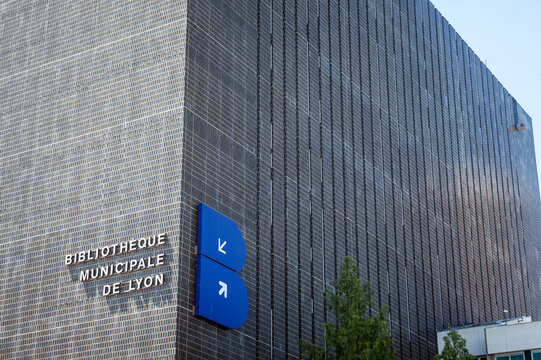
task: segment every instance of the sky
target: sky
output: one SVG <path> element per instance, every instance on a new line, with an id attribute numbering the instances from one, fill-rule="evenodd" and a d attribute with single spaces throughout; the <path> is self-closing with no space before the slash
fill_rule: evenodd
<path id="1" fill-rule="evenodd" d="M 430 0 L 479 57 L 509 92 L 532 118 L 536 153 L 538 176 L 541 181 L 541 0 Z"/>

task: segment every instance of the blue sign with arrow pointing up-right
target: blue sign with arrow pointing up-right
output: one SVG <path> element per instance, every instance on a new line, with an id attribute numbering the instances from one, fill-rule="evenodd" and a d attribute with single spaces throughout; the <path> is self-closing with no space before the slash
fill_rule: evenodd
<path id="1" fill-rule="evenodd" d="M 246 319 L 248 312 L 248 298 L 245 286 L 239 275 L 235 272 L 202 255 L 197 255 L 197 274 L 195 310 L 195 314 L 205 318 L 228 328 L 237 328 L 241 326 Z"/>

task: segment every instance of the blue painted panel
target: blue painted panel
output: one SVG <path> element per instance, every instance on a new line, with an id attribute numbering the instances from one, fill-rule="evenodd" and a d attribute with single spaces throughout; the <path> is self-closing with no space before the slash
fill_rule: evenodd
<path id="1" fill-rule="evenodd" d="M 239 229 L 232 220 L 228 218 L 202 203 L 198 207 L 198 244 L 197 246 L 198 254 L 202 254 L 236 271 L 240 271 L 244 265 L 246 257 L 246 250 L 243 237 Z"/>
<path id="2" fill-rule="evenodd" d="M 197 255 L 197 265 L 195 315 L 199 316 L 228 328 L 238 328 L 245 322 L 248 312 L 248 298 L 246 289 L 242 280 L 238 274 L 230 269 L 202 255 Z"/>

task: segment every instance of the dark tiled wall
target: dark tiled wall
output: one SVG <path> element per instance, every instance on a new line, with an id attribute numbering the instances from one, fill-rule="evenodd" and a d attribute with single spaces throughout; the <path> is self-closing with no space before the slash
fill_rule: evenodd
<path id="1" fill-rule="evenodd" d="M 188 18 L 186 102 L 180 263 L 190 267 L 188 272 L 181 271 L 178 357 L 258 358 L 298 357 L 297 339 L 321 341 L 321 323 L 330 319 L 322 300 L 345 255 L 356 257 L 363 278 L 371 281 L 378 305 L 390 304 L 389 321 L 395 341 L 396 356 L 405 359 L 430 359 L 436 352 L 436 328 L 502 318 L 504 308 L 513 316 L 530 315 L 539 320 L 539 237 L 539 195 L 533 159 L 531 123 L 522 132 L 509 132 L 519 117 L 528 117 L 434 7 L 426 0 L 294 1 L 283 0 L 241 1 L 189 1 Z M 241 274 L 248 288 L 250 311 L 246 324 L 238 330 L 223 330 L 191 317 L 195 276 L 196 206 L 201 200 L 233 219 L 244 233 L 248 250 L 247 264 Z"/>
<path id="2" fill-rule="evenodd" d="M 157 3 L 134 1 L 71 2 L 43 0 L 4 2 L 0 7 L 0 227 L 0 359 L 165 359 L 174 357 L 178 290 L 178 258 L 183 120 L 183 89 L 186 29 L 186 2 L 164 1 Z M 166 286 L 109 298 L 101 297 L 102 285 L 157 273 L 154 269 L 83 284 L 78 279 L 80 270 L 162 252 L 167 255 L 167 265 L 159 271 L 165 274 Z M 162 232 L 168 233 L 168 244 L 162 248 L 71 267 L 64 266 L 64 255 Z"/>

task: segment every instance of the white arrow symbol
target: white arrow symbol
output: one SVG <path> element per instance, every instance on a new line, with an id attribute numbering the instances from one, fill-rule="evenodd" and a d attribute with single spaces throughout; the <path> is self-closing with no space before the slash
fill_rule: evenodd
<path id="1" fill-rule="evenodd" d="M 223 241 L 225 242 L 221 243 L 221 239 L 219 237 L 218 239 L 218 248 L 219 252 L 224 253 L 222 254 L 226 254 L 226 251 L 224 250 L 223 249 L 227 242 L 228 241 Z"/>
<path id="2" fill-rule="evenodd" d="M 227 298 L 227 284 L 221 281 L 219 281 L 219 284 L 221 287 L 219 291 L 219 295 L 225 294 L 224 295 L 224 297 Z"/>

